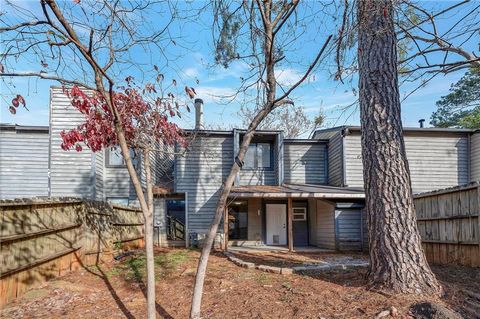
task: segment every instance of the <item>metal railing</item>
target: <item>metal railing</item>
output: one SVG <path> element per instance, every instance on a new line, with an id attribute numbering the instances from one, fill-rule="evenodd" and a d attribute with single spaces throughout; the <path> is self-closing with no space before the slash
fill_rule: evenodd
<path id="1" fill-rule="evenodd" d="M 185 227 L 184 223 L 177 219 L 171 216 L 167 216 L 167 239 L 170 240 L 185 240 Z"/>

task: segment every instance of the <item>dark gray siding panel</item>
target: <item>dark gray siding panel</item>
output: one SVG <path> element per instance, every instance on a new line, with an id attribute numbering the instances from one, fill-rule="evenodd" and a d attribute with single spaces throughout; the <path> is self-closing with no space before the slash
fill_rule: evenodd
<path id="1" fill-rule="evenodd" d="M 321 143 L 285 143 L 284 148 L 285 168 L 284 183 L 311 184 L 325 184 L 329 181 L 326 172 L 326 145 Z"/>
<path id="2" fill-rule="evenodd" d="M 51 159 L 50 163 L 51 175 L 51 196 L 70 196 L 77 197 L 92 198 L 94 194 L 95 181 L 93 180 L 92 159 L 92 153 L 86 146 L 80 153 L 74 150 L 66 151 L 62 150 L 60 146 L 62 142 L 60 134 L 63 130 L 67 131 L 72 129 L 84 122 L 84 115 L 77 111 L 71 104 L 68 98 L 63 92 L 61 88 L 51 88 L 51 102 L 50 118 L 51 124 L 50 145 Z"/>
<path id="3" fill-rule="evenodd" d="M 193 140 L 184 156 L 177 155 L 176 164 L 176 192 L 187 192 L 187 200 L 188 228 L 189 232 L 195 232 L 201 234 L 206 233 L 214 216 L 218 197 L 218 193 L 223 181 L 228 175 L 232 164 L 233 152 L 233 137 L 229 136 L 211 136 L 209 137 L 198 137 Z"/>
<path id="4" fill-rule="evenodd" d="M 480 181 L 480 132 L 477 132 L 471 136 L 471 150 L 470 154 L 471 162 L 471 175 L 470 180 L 473 181 Z"/>
<path id="5" fill-rule="evenodd" d="M 276 173 L 275 169 L 265 170 L 267 169 L 244 169 L 240 171 L 240 185 L 276 185 Z"/>
<path id="6" fill-rule="evenodd" d="M 328 183 L 333 186 L 343 186 L 343 138 L 340 130 L 333 135 L 329 141 L 328 148 Z"/>
<path id="7" fill-rule="evenodd" d="M 48 132 L 31 132 L 10 130 L 6 131 L 0 130 L 0 199 L 13 198 L 26 198 L 40 196 L 48 196 L 48 149 L 49 141 Z"/>
<path id="8" fill-rule="evenodd" d="M 468 183 L 469 178 L 468 171 L 469 160 L 468 139 L 467 135 L 454 134 L 430 135 L 425 133 L 420 135 L 405 135 L 405 145 L 410 168 L 413 192 L 416 193 L 446 188 Z M 345 152 L 347 185 L 354 187 L 363 187 L 363 168 L 361 155 L 360 134 L 345 136 Z"/>
<path id="9" fill-rule="evenodd" d="M 335 211 L 335 218 L 336 240 L 336 248 L 339 250 L 354 251 L 358 251 L 362 249 L 363 236 L 362 235 L 362 217 L 360 209 L 338 208 Z"/>

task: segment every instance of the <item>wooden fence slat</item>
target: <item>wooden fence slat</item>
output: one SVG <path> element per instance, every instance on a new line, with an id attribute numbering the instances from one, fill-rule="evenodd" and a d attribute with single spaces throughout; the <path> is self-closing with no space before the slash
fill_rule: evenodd
<path id="1" fill-rule="evenodd" d="M 462 187 L 419 195 L 414 198 L 417 214 L 418 227 L 421 235 L 426 257 L 430 262 L 444 264 L 458 264 L 462 265 L 480 267 L 480 185 L 476 184 L 474 186 Z"/>
<path id="2" fill-rule="evenodd" d="M 13 201 L 5 200 L 0 201 L 0 245 L 0 264 L 2 271 L 0 275 L 0 307 L 19 296 L 27 290 L 45 281 L 72 270 L 101 261 L 104 255 L 110 259 L 116 248 L 122 249 L 137 248 L 143 247 L 144 243 L 143 218 L 140 209 L 86 200 L 66 200 L 42 199 L 38 200 Z"/>

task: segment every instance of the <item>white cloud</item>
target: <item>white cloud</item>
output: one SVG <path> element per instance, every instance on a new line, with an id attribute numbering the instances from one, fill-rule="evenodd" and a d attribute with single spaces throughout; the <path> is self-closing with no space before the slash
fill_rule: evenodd
<path id="1" fill-rule="evenodd" d="M 282 86 L 289 86 L 293 85 L 299 81 L 304 75 L 303 71 L 301 72 L 297 70 L 290 68 L 287 68 L 283 69 L 277 69 L 276 71 L 276 75 L 278 83 Z M 313 82 L 316 81 L 316 74 L 312 74 L 306 79 L 305 83 L 309 82 Z"/>
<path id="2" fill-rule="evenodd" d="M 184 68 L 183 73 L 184 73 L 186 77 L 193 79 L 198 78 L 198 77 L 200 73 L 198 69 L 194 67 L 190 67 L 185 69 Z"/>
<path id="3" fill-rule="evenodd" d="M 225 103 L 232 99 L 235 93 L 236 93 L 235 89 L 231 88 L 224 87 L 208 86 L 200 86 L 196 88 L 197 97 L 202 99 L 205 104 L 212 103 Z"/>

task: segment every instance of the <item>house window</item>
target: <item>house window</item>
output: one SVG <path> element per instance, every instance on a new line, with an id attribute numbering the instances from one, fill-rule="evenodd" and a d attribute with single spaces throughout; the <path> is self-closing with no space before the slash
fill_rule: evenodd
<path id="1" fill-rule="evenodd" d="M 109 148 L 107 152 L 107 165 L 114 166 L 124 166 L 125 164 L 124 160 L 120 147 L 111 147 L 113 148 Z"/>
<path id="2" fill-rule="evenodd" d="M 106 152 L 106 165 L 109 167 L 122 167 L 126 166 L 120 147 L 116 146 L 114 147 L 108 148 Z M 130 155 L 132 159 L 133 165 L 136 166 L 136 158 L 135 153 L 131 148 L 130 153 Z"/>
<path id="3" fill-rule="evenodd" d="M 268 143 L 253 143 L 249 145 L 249 146 L 245 156 L 244 162 L 244 167 L 248 169 L 263 168 L 272 169 L 272 144 Z"/>
<path id="4" fill-rule="evenodd" d="M 248 240 L 248 206 L 246 202 L 242 202 L 240 203 L 231 205 L 228 209 L 228 238 L 232 240 Z"/>
<path id="5" fill-rule="evenodd" d="M 306 221 L 307 219 L 307 212 L 306 207 L 299 207 L 297 208 L 293 208 L 293 221 Z"/>

